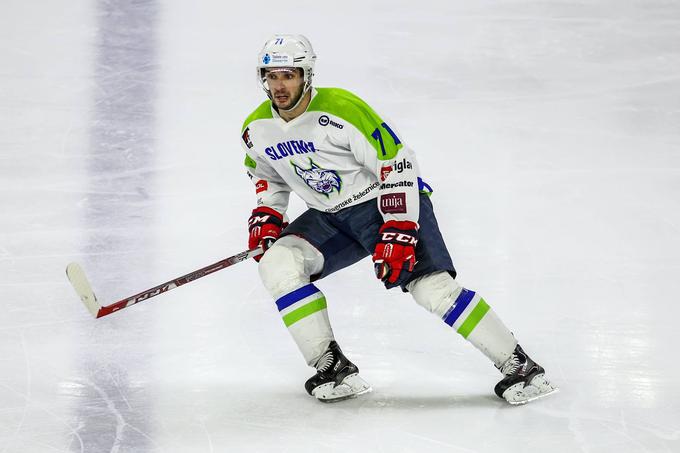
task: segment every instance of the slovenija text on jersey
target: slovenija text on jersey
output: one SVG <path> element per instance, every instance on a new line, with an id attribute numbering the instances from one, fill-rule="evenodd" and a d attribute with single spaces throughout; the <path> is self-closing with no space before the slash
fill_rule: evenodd
<path id="1" fill-rule="evenodd" d="M 291 140 L 289 141 L 283 142 L 265 148 L 265 152 L 271 160 L 277 160 L 292 156 L 296 154 L 316 153 L 316 149 L 313 142 L 306 142 L 302 140 Z"/>

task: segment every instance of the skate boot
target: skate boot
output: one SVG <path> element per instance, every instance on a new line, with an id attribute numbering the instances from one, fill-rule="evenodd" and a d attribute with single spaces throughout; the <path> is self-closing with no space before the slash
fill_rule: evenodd
<path id="1" fill-rule="evenodd" d="M 336 402 L 355 397 L 372 390 L 370 386 L 358 375 L 359 371 L 358 367 L 346 358 L 338 345 L 335 341 L 331 341 L 327 349 L 317 362 L 315 366 L 317 373 L 305 382 L 305 390 L 311 395 L 324 402 Z"/>
<path id="2" fill-rule="evenodd" d="M 524 352 L 518 343 L 510 358 L 498 368 L 505 377 L 495 386 L 495 392 L 499 397 L 504 399 L 514 405 L 524 404 L 530 401 L 540 398 L 558 390 L 544 376 L 545 370 L 535 362 Z"/>

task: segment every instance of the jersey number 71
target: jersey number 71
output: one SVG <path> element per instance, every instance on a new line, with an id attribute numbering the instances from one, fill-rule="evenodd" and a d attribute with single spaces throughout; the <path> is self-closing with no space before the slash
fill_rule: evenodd
<path id="1" fill-rule="evenodd" d="M 381 151 L 383 156 L 387 156 L 387 154 L 381 132 L 380 128 L 376 128 L 372 134 L 372 137 L 380 143 Z M 401 142 L 397 136 L 391 128 L 384 122 L 380 124 L 391 136 L 394 142 L 395 146 L 401 145 Z"/>

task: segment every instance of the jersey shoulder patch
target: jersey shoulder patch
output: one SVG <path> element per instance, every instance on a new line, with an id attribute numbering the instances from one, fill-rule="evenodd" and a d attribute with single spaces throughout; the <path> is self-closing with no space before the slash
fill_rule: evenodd
<path id="1" fill-rule="evenodd" d="M 388 160 L 394 158 L 403 145 L 383 119 L 362 99 L 349 91 L 338 88 L 316 88 L 317 93 L 312 100 L 307 111 L 319 111 L 328 113 L 338 117 L 351 124 L 360 132 L 376 151 L 380 160 Z"/>
<path id="2" fill-rule="evenodd" d="M 251 122 L 258 120 L 263 119 L 269 119 L 273 118 L 272 109 L 271 104 L 272 106 L 271 100 L 266 100 L 261 104 L 247 117 L 242 126 L 241 130 L 242 134 Z"/>

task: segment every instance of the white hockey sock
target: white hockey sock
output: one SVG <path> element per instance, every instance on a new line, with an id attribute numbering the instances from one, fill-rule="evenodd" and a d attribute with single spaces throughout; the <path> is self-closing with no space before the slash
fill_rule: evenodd
<path id="1" fill-rule="evenodd" d="M 329 321 L 325 296 L 316 286 L 310 283 L 294 290 L 282 296 L 275 301 L 284 322 L 309 366 L 314 366 L 318 358 L 323 354 L 334 337 Z"/>
<path id="2" fill-rule="evenodd" d="M 263 283 L 275 301 L 284 322 L 307 363 L 313 367 L 334 338 L 328 317 L 325 297 L 317 287 L 310 283 L 310 275 L 321 272 L 323 265 L 323 255 L 305 240 L 296 236 L 285 236 L 277 241 L 264 255 L 260 261 L 259 270 Z"/>
<path id="3" fill-rule="evenodd" d="M 417 303 L 441 318 L 490 359 L 496 366 L 500 366 L 513 352 L 517 342 L 512 334 L 485 301 L 477 294 L 460 286 L 447 272 L 438 272 L 420 278 L 409 285 L 409 290 Z"/>
<path id="4" fill-rule="evenodd" d="M 442 318 L 446 324 L 452 327 L 462 336 L 483 353 L 498 367 L 508 359 L 514 350 L 517 342 L 513 335 L 491 308 L 479 295 L 472 291 L 463 288 L 454 303 Z"/>

